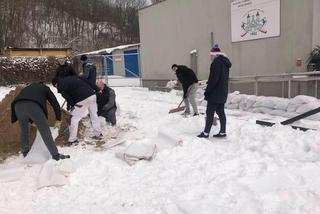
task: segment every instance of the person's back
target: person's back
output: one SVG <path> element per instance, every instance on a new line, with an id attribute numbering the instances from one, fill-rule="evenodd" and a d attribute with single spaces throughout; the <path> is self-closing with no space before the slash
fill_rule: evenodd
<path id="1" fill-rule="evenodd" d="M 225 103 L 228 95 L 228 86 L 229 74 L 229 70 L 231 66 L 231 63 L 228 58 L 222 55 L 220 55 L 214 59 L 211 64 L 210 69 L 210 75 L 208 79 L 207 89 L 206 90 L 207 98 L 209 102 L 220 103 Z"/>
<path id="2" fill-rule="evenodd" d="M 77 74 L 74 70 L 71 65 L 69 65 L 66 61 L 65 64 L 61 65 L 60 64 L 56 71 L 56 75 L 54 76 L 62 78 L 65 77 L 74 75 L 78 75 Z"/>
<path id="3" fill-rule="evenodd" d="M 59 78 L 57 88 L 59 93 L 63 94 L 62 95 L 67 101 L 69 105 L 73 106 L 77 103 L 93 95 L 94 94 L 94 90 L 90 87 L 90 85 L 76 76 L 70 76 L 63 78 Z"/>
<path id="4" fill-rule="evenodd" d="M 14 122 L 17 120 L 14 109 L 14 106 L 17 102 L 22 101 L 31 101 L 38 104 L 40 106 L 44 113 L 47 118 L 48 114 L 46 102 L 48 100 L 53 107 L 55 112 L 58 118 L 61 118 L 61 115 L 59 103 L 57 102 L 56 98 L 52 92 L 49 87 L 42 83 L 33 83 L 21 90 L 21 91 L 14 100 L 11 105 L 12 109 L 12 122 Z"/>
<path id="5" fill-rule="evenodd" d="M 83 74 L 82 74 L 81 78 L 85 79 L 89 81 L 92 88 L 95 88 L 92 86 L 96 85 L 96 67 L 93 62 L 90 61 L 86 55 L 82 55 L 80 58 L 80 59 L 83 63 L 82 66 L 83 70 Z"/>

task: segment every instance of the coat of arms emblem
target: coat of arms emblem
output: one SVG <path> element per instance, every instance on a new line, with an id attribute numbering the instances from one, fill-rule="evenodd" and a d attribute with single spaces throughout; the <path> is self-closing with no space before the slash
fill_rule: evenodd
<path id="1" fill-rule="evenodd" d="M 244 32 L 241 36 L 242 38 L 248 34 L 249 34 L 254 36 L 258 34 L 259 32 L 265 34 L 267 33 L 267 30 L 264 29 L 266 25 L 267 21 L 267 19 L 264 15 L 264 11 L 257 9 L 253 10 L 251 10 L 244 15 L 243 18 L 246 21 L 242 21 L 241 29 L 242 28 Z"/>

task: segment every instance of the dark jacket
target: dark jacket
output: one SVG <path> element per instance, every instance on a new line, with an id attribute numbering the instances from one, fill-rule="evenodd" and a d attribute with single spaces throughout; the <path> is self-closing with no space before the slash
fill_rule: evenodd
<path id="1" fill-rule="evenodd" d="M 191 69 L 186 66 L 182 65 L 178 65 L 178 69 L 176 70 L 176 74 L 179 81 L 182 85 L 183 91 L 185 97 L 187 95 L 188 89 L 191 85 L 198 82 L 198 80 L 195 74 L 192 69 Z"/>
<path id="2" fill-rule="evenodd" d="M 116 96 L 114 90 L 110 88 L 105 85 L 105 88 L 100 92 L 98 92 L 96 93 L 97 97 L 98 113 L 99 116 L 101 116 L 102 112 L 107 112 L 114 108 L 116 108 L 116 104 L 115 100 Z"/>
<path id="3" fill-rule="evenodd" d="M 68 106 L 73 107 L 76 103 L 80 102 L 93 95 L 94 95 L 94 90 L 90 87 L 91 86 L 82 80 L 77 76 L 69 76 L 67 77 L 58 79 L 57 86 L 58 92 L 66 99 Z"/>
<path id="4" fill-rule="evenodd" d="M 225 103 L 227 99 L 228 93 L 229 68 L 230 69 L 232 64 L 231 63 L 227 57 L 221 55 L 217 57 L 216 57 L 211 64 L 210 69 L 210 73 L 207 84 L 207 87 L 205 91 L 205 98 L 208 102 L 213 103 Z"/>
<path id="5" fill-rule="evenodd" d="M 56 118 L 56 120 L 61 120 L 61 113 L 60 106 L 55 96 L 48 86 L 42 83 L 33 83 L 28 86 L 21 90 L 21 91 L 11 104 L 11 112 L 12 110 L 11 119 L 12 123 L 16 122 L 17 120 L 16 112 L 14 107 L 17 102 L 22 101 L 31 101 L 36 103 L 40 106 L 44 113 L 47 118 L 48 118 L 47 103 L 48 100 L 54 110 Z"/>
<path id="6" fill-rule="evenodd" d="M 74 70 L 72 66 L 67 63 L 63 64 L 65 65 L 59 65 L 59 66 L 56 70 L 55 78 L 56 77 L 62 78 L 65 77 L 74 75 L 78 75 L 77 74 Z"/>
<path id="7" fill-rule="evenodd" d="M 83 73 L 82 78 L 85 79 L 89 81 L 92 88 L 96 85 L 96 66 L 91 62 L 85 62 L 85 64 L 84 62 L 82 66 L 83 68 Z"/>

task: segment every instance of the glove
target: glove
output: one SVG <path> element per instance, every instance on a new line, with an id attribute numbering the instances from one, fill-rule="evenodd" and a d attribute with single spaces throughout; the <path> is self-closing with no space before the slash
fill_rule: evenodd
<path id="1" fill-rule="evenodd" d="M 62 121 L 56 120 L 54 126 L 56 128 L 60 129 Z"/>
<path id="2" fill-rule="evenodd" d="M 67 111 L 73 111 L 75 107 L 68 104 L 67 107 Z"/>

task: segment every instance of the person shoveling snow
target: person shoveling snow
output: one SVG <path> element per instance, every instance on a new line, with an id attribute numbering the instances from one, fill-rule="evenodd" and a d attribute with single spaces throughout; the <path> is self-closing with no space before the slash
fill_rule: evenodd
<path id="1" fill-rule="evenodd" d="M 11 105 L 11 112 L 12 110 L 11 121 L 12 123 L 19 122 L 21 130 L 21 148 L 23 156 L 26 157 L 30 149 L 29 138 L 29 123 L 35 123 L 40 133 L 43 140 L 53 159 L 57 161 L 61 159 L 71 158 L 69 155 L 64 155 L 59 153 L 52 136 L 48 123 L 48 113 L 46 103 L 48 100 L 55 112 L 56 120 L 55 127 L 59 128 L 61 123 L 61 111 L 60 106 L 55 96 L 48 86 L 42 83 L 33 83 L 21 90 L 21 91 L 14 100 Z"/>

